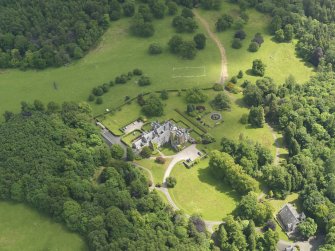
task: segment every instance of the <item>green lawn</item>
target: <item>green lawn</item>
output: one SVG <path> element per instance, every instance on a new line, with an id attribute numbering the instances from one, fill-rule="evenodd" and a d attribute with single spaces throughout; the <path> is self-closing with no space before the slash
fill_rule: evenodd
<path id="1" fill-rule="evenodd" d="M 22 204 L 16 204 L 5 202 L 0 202 L 0 250 L 5 251 L 40 251 L 44 250 L 53 251 L 84 251 L 88 250 L 85 243 L 80 236 L 65 229 L 62 225 L 55 222 Z"/>
<path id="2" fill-rule="evenodd" d="M 163 148 L 159 150 L 166 156 L 171 156 L 176 154 L 177 152 L 176 150 L 171 147 L 163 147 Z"/>
<path id="3" fill-rule="evenodd" d="M 242 100 L 242 93 L 237 95 L 231 95 L 232 104 L 230 111 L 225 111 L 221 112 L 223 117 L 223 121 L 221 124 L 210 130 L 210 134 L 214 136 L 218 140 L 214 143 L 204 147 L 205 151 L 206 150 L 220 149 L 220 141 L 223 136 L 237 141 L 240 137 L 247 138 L 260 143 L 264 146 L 270 149 L 274 156 L 276 151 L 272 134 L 270 129 L 266 125 L 262 128 L 253 128 L 249 125 L 245 125 L 240 123 L 240 119 L 244 113 L 248 115 L 249 109 L 244 106 Z M 214 93 L 210 96 L 212 97 L 216 94 Z"/>
<path id="4" fill-rule="evenodd" d="M 295 41 L 291 43 L 276 43 L 268 31 L 268 26 L 270 22 L 270 17 L 260 13 L 253 9 L 246 10 L 250 18 L 248 24 L 243 28 L 247 34 L 246 38 L 243 42 L 243 47 L 240 49 L 233 49 L 231 46 L 234 34 L 236 30 L 233 28 L 225 32 L 217 33 L 225 48 L 227 56 L 229 77 L 231 77 L 237 74 L 242 69 L 244 73 L 251 68 L 253 59 L 260 59 L 267 65 L 266 74 L 275 80 L 280 85 L 291 73 L 301 84 L 308 80 L 313 73 L 314 69 L 309 65 L 307 66 L 301 59 L 297 58 L 295 51 Z M 215 24 L 218 18 L 224 13 L 231 14 L 234 18 L 238 17 L 239 9 L 238 5 L 234 4 L 231 4 L 226 0 L 223 5 L 220 11 L 209 11 L 199 10 L 199 13 L 210 23 L 213 30 L 215 29 Z M 248 47 L 251 40 L 257 32 L 262 33 L 265 41 L 258 52 L 254 53 L 248 51 Z M 247 79 L 255 81 L 256 77 L 245 74 Z"/>
<path id="5" fill-rule="evenodd" d="M 156 160 L 150 159 L 144 159 L 136 161 L 135 162 L 140 165 L 150 170 L 151 170 L 152 173 L 154 178 L 154 183 L 162 183 L 164 176 L 165 171 L 171 161 L 172 160 L 167 158 L 165 164 L 159 164 L 154 161 Z"/>
<path id="6" fill-rule="evenodd" d="M 172 197 L 177 206 L 188 214 L 199 213 L 207 220 L 213 220 L 217 221 L 220 220 L 229 214 L 234 210 L 239 199 L 238 194 L 213 176 L 210 172 L 208 166 L 208 160 L 204 160 L 190 169 L 185 168 L 182 164 L 178 164 L 173 170 L 171 176 L 176 177 L 177 181 L 175 188 L 169 190 Z"/>
<path id="7" fill-rule="evenodd" d="M 132 132 L 122 138 L 122 139 L 127 145 L 131 147 L 132 146 L 132 142 L 139 137 L 142 133 L 141 131 L 137 130 L 136 130 Z"/>
<path id="8" fill-rule="evenodd" d="M 162 20 L 155 20 L 154 24 L 156 32 L 153 37 L 147 39 L 134 37 L 129 34 L 128 30 L 130 19 L 126 18 L 112 23 L 110 28 L 104 35 L 100 44 L 81 60 L 64 67 L 39 71 L 30 70 L 25 72 L 17 70 L 5 70 L 0 72 L 0 115 L 6 110 L 18 111 L 21 100 L 31 101 L 39 99 L 45 102 L 51 101 L 85 101 L 93 87 L 112 80 L 118 75 L 129 72 L 135 68 L 141 68 L 152 80 L 152 85 L 147 87 L 139 87 L 133 80 L 123 85 L 117 85 L 111 88 L 109 93 L 103 96 L 104 103 L 100 105 L 92 104 L 95 115 L 101 113 L 107 108 L 112 108 L 120 104 L 124 101 L 125 96 L 135 97 L 139 93 L 151 90 L 157 90 L 178 88 L 187 88 L 195 86 L 207 86 L 217 81 L 220 74 L 220 56 L 216 46 L 212 41 L 208 40 L 206 49 L 199 52 L 195 60 L 184 60 L 168 52 L 167 44 L 170 38 L 175 32 L 171 25 L 172 17 L 167 17 Z M 152 42 L 157 42 L 164 46 L 163 54 L 156 56 L 150 56 L 147 52 L 148 47 Z M 196 70 L 181 69 L 182 67 L 205 67 L 206 76 L 192 78 L 174 77 L 178 75 L 203 74 L 203 68 Z M 181 34 L 185 38 L 192 39 L 195 34 Z M 53 87 L 56 82 L 57 90 Z"/>

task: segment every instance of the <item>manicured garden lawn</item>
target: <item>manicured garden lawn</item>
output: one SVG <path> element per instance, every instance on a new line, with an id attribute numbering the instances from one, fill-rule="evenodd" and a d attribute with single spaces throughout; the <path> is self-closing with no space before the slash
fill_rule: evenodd
<path id="1" fill-rule="evenodd" d="M 134 37 L 129 34 L 128 30 L 130 19 L 124 18 L 111 24 L 111 28 L 104 35 L 99 45 L 82 59 L 65 67 L 40 71 L 29 70 L 24 72 L 17 70 L 5 70 L 0 72 L 0 115 L 6 110 L 18 111 L 22 100 L 31 101 L 39 99 L 45 102 L 52 101 L 62 102 L 67 101 L 86 101 L 93 87 L 94 87 L 114 79 L 118 75 L 131 71 L 135 68 L 139 68 L 152 79 L 152 85 L 147 87 L 140 87 L 132 80 L 125 84 L 112 87 L 109 93 L 103 96 L 104 103 L 100 105 L 91 104 L 96 115 L 102 113 L 107 108 L 114 108 L 124 101 L 125 96 L 136 97 L 139 93 L 153 90 L 189 88 L 195 86 L 207 86 L 217 81 L 220 74 L 220 56 L 214 43 L 208 40 L 206 49 L 199 52 L 195 60 L 184 60 L 168 52 L 167 44 L 170 38 L 175 32 L 171 25 L 172 17 L 167 17 L 154 22 L 156 32 L 153 37 L 147 39 Z M 173 68 L 178 68 L 178 74 L 189 74 L 189 69 L 184 71 L 179 67 L 200 67 L 204 66 L 206 70 L 206 77 L 188 78 L 174 77 Z M 148 47 L 152 42 L 157 42 L 164 46 L 163 54 L 156 56 L 151 56 L 147 53 Z M 195 34 L 180 34 L 185 38 L 192 39 Z M 199 75 L 203 74 L 203 68 L 198 68 Z M 57 88 L 53 88 L 55 81 Z M 192 70 L 192 74 L 197 74 Z"/>
<path id="2" fill-rule="evenodd" d="M 212 220 L 216 221 L 220 220 L 229 214 L 234 210 L 239 199 L 238 194 L 213 176 L 208 167 L 208 159 L 202 161 L 197 165 L 189 169 L 185 168 L 182 164 L 178 164 L 173 170 L 171 176 L 176 177 L 177 181 L 177 185 L 169 191 L 174 201 L 180 209 L 184 210 L 187 214 L 199 213 L 207 220 Z"/>
<path id="3" fill-rule="evenodd" d="M 247 138 L 259 143 L 268 148 L 273 152 L 273 155 L 275 155 L 275 147 L 273 137 L 270 129 L 266 125 L 262 128 L 252 128 L 249 124 L 245 125 L 239 122 L 243 114 L 248 114 L 249 110 L 248 108 L 244 107 L 242 100 L 242 94 L 232 95 L 231 96 L 232 103 L 230 111 L 225 111 L 221 112 L 223 117 L 223 121 L 221 124 L 210 130 L 210 134 L 214 136 L 217 142 L 203 147 L 206 150 L 220 149 L 220 142 L 223 136 L 237 141 L 240 137 Z M 212 98 L 215 94 L 214 93 L 210 95 Z"/>
<path id="4" fill-rule="evenodd" d="M 273 38 L 269 33 L 268 28 L 270 21 L 270 17 L 260 13 L 253 9 L 246 10 L 250 18 L 248 24 L 243 28 L 247 34 L 246 38 L 243 42 L 243 47 L 240 49 L 233 49 L 231 46 L 234 34 L 236 30 L 233 28 L 225 32 L 217 33 L 225 48 L 227 56 L 229 77 L 231 77 L 237 74 L 241 69 L 245 74 L 246 78 L 254 81 L 258 78 L 246 74 L 247 70 L 251 69 L 252 61 L 256 59 L 261 59 L 267 66 L 266 71 L 266 75 L 274 79 L 278 84 L 282 84 L 287 77 L 291 74 L 295 77 L 298 82 L 303 83 L 308 80 L 313 73 L 313 68 L 305 64 L 301 59 L 297 58 L 295 51 L 295 41 L 291 43 L 276 43 Z M 205 11 L 199 9 L 199 13 L 210 23 L 213 30 L 215 30 L 215 24 L 218 18 L 224 13 L 232 15 L 236 19 L 239 15 L 239 7 L 235 4 L 231 4 L 226 0 L 220 11 Z M 249 43 L 257 32 L 262 33 L 265 41 L 258 52 L 254 53 L 248 51 Z"/>
<path id="5" fill-rule="evenodd" d="M 145 159 L 134 161 L 138 164 L 150 170 L 151 170 L 152 173 L 154 178 L 154 182 L 157 183 L 162 183 L 165 171 L 171 161 L 172 160 L 167 158 L 165 164 L 159 164 L 154 161 L 156 160 L 150 159 Z"/>
<path id="6" fill-rule="evenodd" d="M 142 134 L 142 132 L 138 130 L 133 131 L 132 133 L 130 133 L 122 138 L 122 139 L 128 146 L 132 146 L 132 142 Z"/>
<path id="7" fill-rule="evenodd" d="M 270 129 L 266 126 L 263 128 L 251 128 L 250 125 L 245 125 L 240 123 L 240 119 L 243 114 L 248 114 L 249 110 L 243 105 L 242 98 L 242 94 L 238 94 L 236 95 L 231 95 L 232 107 L 230 111 L 222 111 L 223 122 L 213 128 L 209 128 L 205 127 L 210 134 L 215 137 L 216 142 L 209 145 L 200 146 L 202 149 L 210 151 L 214 149 L 220 149 L 220 142 L 223 136 L 236 140 L 237 140 L 241 137 L 247 138 L 256 141 L 269 148 L 275 156 L 275 149 L 274 140 Z M 169 93 L 170 97 L 165 103 L 164 115 L 162 117 L 154 118 L 150 118 L 150 122 L 155 120 L 162 121 L 172 119 L 177 122 L 181 121 L 183 125 L 193 129 L 196 132 L 192 134 L 197 140 L 203 133 L 195 126 L 175 111 L 176 108 L 183 112 L 186 110 L 186 103 L 183 92 L 179 97 L 177 93 Z M 101 122 L 115 133 L 122 133 L 119 129 L 137 119 L 143 115 L 137 102 L 132 102 L 132 104 L 123 106 L 121 110 L 114 113 L 114 114 L 105 115 Z M 206 107 L 206 112 L 211 112 L 213 111 L 209 103 L 218 93 L 212 90 L 202 91 L 207 94 L 209 98 L 207 102 L 201 105 Z M 195 118 L 189 118 L 195 121 Z M 209 118 L 204 122 L 208 122 Z"/>
<path id="8" fill-rule="evenodd" d="M 16 204 L 5 202 L 0 202 L 0 250 L 5 251 L 40 251 L 44 250 L 53 251 L 84 251 L 88 250 L 84 241 L 79 235 L 70 232 L 62 225 L 54 222 L 48 218 L 40 214 L 36 211 L 22 204 Z"/>

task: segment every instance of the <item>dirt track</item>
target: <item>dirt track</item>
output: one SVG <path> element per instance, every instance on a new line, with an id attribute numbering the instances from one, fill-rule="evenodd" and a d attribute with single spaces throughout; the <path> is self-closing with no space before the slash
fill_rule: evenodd
<path id="1" fill-rule="evenodd" d="M 211 30 L 209 25 L 207 21 L 199 15 L 199 13 L 195 10 L 193 10 L 193 12 L 196 18 L 203 26 L 207 32 L 210 38 L 214 41 L 218 48 L 220 52 L 221 58 L 221 72 L 220 76 L 219 83 L 223 84 L 228 78 L 228 71 L 226 54 L 225 50 L 220 40 L 215 33 Z"/>

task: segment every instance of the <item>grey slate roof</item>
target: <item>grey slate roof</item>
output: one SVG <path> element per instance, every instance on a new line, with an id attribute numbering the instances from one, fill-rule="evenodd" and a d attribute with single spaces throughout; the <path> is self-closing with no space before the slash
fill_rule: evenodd
<path id="1" fill-rule="evenodd" d="M 283 225 L 286 229 L 288 231 L 293 231 L 298 223 L 300 222 L 300 216 L 296 210 L 292 205 L 288 204 L 287 204 L 279 211 L 278 216 L 278 217 Z"/>

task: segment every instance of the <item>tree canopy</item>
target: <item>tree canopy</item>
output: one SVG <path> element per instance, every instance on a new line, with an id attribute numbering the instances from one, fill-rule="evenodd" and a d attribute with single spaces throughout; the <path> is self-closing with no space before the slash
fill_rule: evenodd
<path id="1" fill-rule="evenodd" d="M 0 124 L 0 195 L 1 199 L 26 203 L 57 220 L 65 223 L 68 228 L 81 234 L 88 243 L 90 250 L 168 250 L 172 249 L 181 250 L 209 250 L 209 239 L 206 233 L 197 229 L 194 221 L 188 221 L 185 216 L 177 212 L 173 212 L 164 205 L 156 192 L 148 193 L 147 180 L 138 169 L 127 163 L 113 159 L 107 146 L 99 135 L 97 128 L 91 122 L 92 117 L 90 107 L 86 104 L 64 103 L 58 111 L 41 109 L 40 101 L 34 105 L 23 102 L 21 114 L 12 114 L 6 123 Z"/>

